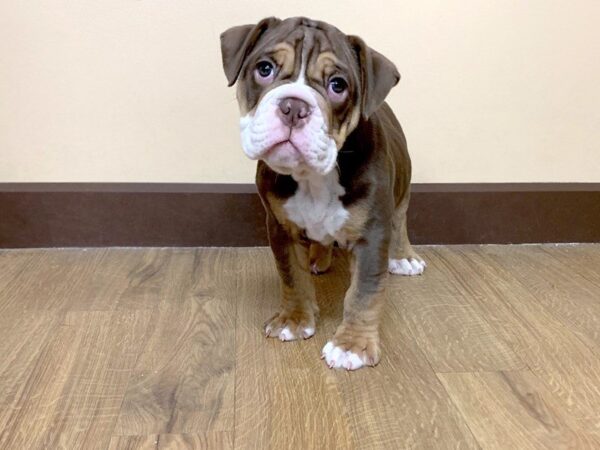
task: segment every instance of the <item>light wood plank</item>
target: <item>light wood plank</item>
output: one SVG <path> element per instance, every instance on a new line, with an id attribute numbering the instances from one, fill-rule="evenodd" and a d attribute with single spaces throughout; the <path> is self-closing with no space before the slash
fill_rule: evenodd
<path id="1" fill-rule="evenodd" d="M 136 311 L 131 313 L 85 312 L 73 312 L 66 315 L 65 321 L 42 352 L 30 374 L 23 380 L 24 386 L 18 400 L 7 413 L 7 417 L 0 440 L 0 448 L 106 448 L 119 411 L 125 389 L 150 318 L 149 313 Z"/>
<path id="2" fill-rule="evenodd" d="M 576 253 L 569 251 L 570 247 L 544 246 L 528 249 L 515 247 L 509 256 L 501 249 L 496 249 L 494 256 L 510 260 L 509 270 L 521 284 L 531 292 L 550 312 L 567 326 L 578 338 L 595 351 L 596 355 L 600 357 L 600 272 L 597 267 L 600 267 L 600 255 L 597 265 L 594 266 L 593 254 L 600 253 L 600 246 L 587 245 L 579 247 Z M 537 269 L 544 266 L 543 272 Z M 596 251 L 587 252 L 588 248 Z"/>
<path id="3" fill-rule="evenodd" d="M 58 325 L 58 316 L 43 312 L 41 313 L 29 313 L 0 317 L 0 443 L 4 433 L 11 432 L 7 425 L 25 393 L 26 383 L 24 382 L 35 368 L 40 355 Z"/>
<path id="4" fill-rule="evenodd" d="M 428 270 L 420 277 L 390 277 L 388 288 L 390 302 L 398 312 L 417 341 L 420 348 L 436 372 L 496 371 L 505 370 L 517 370 L 525 368 L 525 364 L 487 321 L 477 308 L 464 299 L 462 294 L 464 279 L 450 278 L 438 269 L 441 263 L 434 252 L 423 249 L 421 255 L 427 260 Z"/>
<path id="5" fill-rule="evenodd" d="M 167 434 L 143 436 L 113 436 L 110 442 L 109 450 L 211 450 L 228 450 L 233 448 L 232 437 L 232 433 L 228 432 L 212 432 L 214 433 L 196 434 Z"/>
<path id="6" fill-rule="evenodd" d="M 145 436 L 113 436 L 110 441 L 108 448 L 108 450 L 157 450 L 159 442 L 159 435 L 149 435 Z"/>
<path id="7" fill-rule="evenodd" d="M 236 351 L 236 403 L 235 448 L 273 449 L 292 448 L 354 448 L 347 415 L 335 381 L 336 374 L 326 369 L 319 356 L 323 338 L 315 338 L 299 342 L 282 342 L 264 337 L 262 328 L 264 321 L 274 314 L 279 303 L 279 284 L 274 264 L 267 249 L 243 249 L 236 254 L 239 266 L 237 291 L 238 305 Z"/>
<path id="8" fill-rule="evenodd" d="M 468 423 L 471 429 L 483 447 L 487 449 L 540 449 L 593 448 L 598 445 L 590 437 L 578 432 L 578 428 L 558 404 L 552 394 L 545 389 L 534 375 L 527 370 L 517 372 L 498 372 L 446 373 L 438 375 Z"/>
<path id="9" fill-rule="evenodd" d="M 318 299 L 321 311 L 317 334 L 312 340 L 285 344 L 261 336 L 261 326 L 265 318 L 272 314 L 278 303 L 277 275 L 272 264 L 248 264 L 263 259 L 267 254 L 257 250 L 247 259 L 240 255 L 240 263 L 246 270 L 240 280 L 249 280 L 240 288 L 240 294 L 248 296 L 239 304 L 238 325 L 238 342 L 243 342 L 243 349 L 238 345 L 238 378 L 236 394 L 236 444 L 241 441 L 253 448 L 280 448 L 285 442 L 322 448 L 379 448 L 409 448 L 417 445 L 426 448 L 477 448 L 476 442 L 429 365 L 412 340 L 398 331 L 404 326 L 397 323 L 391 307 L 386 310 L 383 328 L 383 361 L 376 369 L 367 369 L 352 373 L 330 370 L 318 357 L 321 348 L 334 332 L 342 316 L 342 298 L 348 282 L 347 266 L 339 258 L 330 274 L 316 278 Z M 272 375 L 266 378 L 259 377 L 266 367 Z M 242 324 L 253 324 L 253 328 L 242 330 Z M 293 427 L 285 425 L 290 422 L 300 425 Z M 284 393 L 286 401 L 278 402 Z M 251 280 L 260 280 L 261 286 Z M 273 411 L 274 404 L 279 406 Z"/>
<path id="10" fill-rule="evenodd" d="M 76 299 L 82 301 L 81 297 L 74 295 L 74 289 L 81 279 L 89 280 L 93 275 L 93 271 L 99 258 L 107 251 L 103 249 L 88 251 L 73 249 L 62 249 L 58 250 L 29 250 L 31 258 L 26 270 L 19 272 L 2 292 L 2 302 L 0 302 L 0 315 L 9 314 L 15 311 L 35 311 L 66 310 L 68 304 Z"/>
<path id="11" fill-rule="evenodd" d="M 198 250 L 173 250 L 161 293 L 162 298 L 153 316 L 149 340 L 135 367 L 135 372 L 128 387 L 114 435 L 137 435 L 175 433 L 194 433 L 198 431 L 232 430 L 235 363 L 235 298 L 232 294 L 236 280 L 236 273 L 232 270 L 235 260 L 228 249 L 202 249 Z"/>
<path id="12" fill-rule="evenodd" d="M 355 436 L 358 448 L 390 449 L 409 448 L 445 449 L 450 448 L 479 448 L 478 444 L 455 406 L 450 400 L 446 392 L 424 357 L 409 338 L 388 331 L 398 324 L 388 320 L 382 327 L 382 338 L 385 342 L 382 347 L 384 355 L 380 364 L 374 369 L 363 370 L 353 373 L 334 372 L 348 414 L 352 430 Z"/>
<path id="13" fill-rule="evenodd" d="M 544 307 L 535 296 L 518 283 L 506 267 L 511 264 L 509 259 L 499 260 L 490 257 L 485 253 L 491 250 L 474 247 L 456 248 L 439 248 L 435 250 L 445 262 L 444 271 L 447 276 L 462 279 L 469 277 L 465 285 L 464 298 L 476 305 L 511 347 L 528 366 L 548 391 L 559 399 L 563 408 L 579 422 L 580 429 L 600 437 L 600 386 L 599 382 L 600 362 L 593 352 L 578 339 L 567 327 Z"/>
<path id="14" fill-rule="evenodd" d="M 539 249 L 549 254 L 554 257 L 562 257 L 561 259 L 569 264 L 567 267 L 571 268 L 574 272 L 583 274 L 583 276 L 589 277 L 596 285 L 600 287 L 600 274 L 598 268 L 600 265 L 600 243 L 591 243 L 589 244 L 560 244 L 540 246 Z"/>
<path id="15" fill-rule="evenodd" d="M 5 298 L 3 292 L 7 285 L 15 280 L 18 274 L 24 271 L 34 257 L 35 253 L 33 251 L 19 250 L 0 250 L 0 298 Z"/>
<path id="16" fill-rule="evenodd" d="M 417 343 L 415 337 L 410 334 L 406 318 L 399 313 L 395 305 L 403 301 L 404 297 L 392 288 L 387 290 L 385 307 L 382 315 L 381 332 L 382 360 L 377 367 L 351 373 L 340 371 L 333 372 L 347 410 L 358 448 L 390 449 L 407 448 L 479 448 L 478 444 L 458 410 L 452 402 Z M 328 312 L 323 322 L 323 344 L 335 330 L 342 316 L 342 297 L 349 281 L 349 273 L 342 283 L 340 273 L 348 267 L 338 262 L 338 273 L 329 278 L 319 279 L 319 292 L 325 305 L 335 305 L 334 310 Z M 428 295 L 427 289 L 423 289 L 417 296 Z M 336 290 L 330 286 L 335 283 Z"/>
<path id="17" fill-rule="evenodd" d="M 228 450 L 233 449 L 233 444 L 232 433 L 228 432 L 211 432 L 213 433 L 189 434 L 168 434 L 159 436 L 158 450 L 186 450 L 190 449 L 199 450 L 222 450 Z"/>
<path id="18" fill-rule="evenodd" d="M 8 313 L 13 310 L 94 311 L 120 309 L 153 309 L 161 299 L 161 293 L 165 272 L 171 253 L 171 249 L 58 249 L 56 250 L 25 250 L 26 258 L 17 258 L 18 252 L 8 252 L 0 253 L 0 268 L 5 263 L 9 276 L 0 275 L 0 291 L 4 299 L 0 307 L 0 312 Z M 2 282 L 10 276 L 12 278 L 2 292 Z"/>
<path id="19" fill-rule="evenodd" d="M 304 342 L 284 343 L 262 337 L 262 324 L 276 309 L 279 299 L 278 277 L 269 249 L 149 249 L 33 250 L 0 253 L 0 448 L 290 448 L 478 448 L 502 448 L 557 447 L 600 448 L 600 365 L 597 348 L 600 288 L 600 245 L 571 246 L 441 247 L 419 249 L 430 265 L 424 277 L 391 278 L 382 326 L 383 359 L 379 367 L 351 373 L 329 370 L 318 356 L 341 319 L 343 294 L 349 280 L 346 264 L 338 258 L 331 273 L 315 278 L 321 315 L 316 337 Z"/>
<path id="20" fill-rule="evenodd" d="M 70 290 L 67 298 L 61 307 L 67 310 L 122 310 L 153 309 L 160 302 L 166 269 L 172 253 L 172 249 L 143 249 L 116 248 L 112 249 L 90 249 L 85 251 L 89 258 L 83 260 L 77 274 L 70 281 Z"/>

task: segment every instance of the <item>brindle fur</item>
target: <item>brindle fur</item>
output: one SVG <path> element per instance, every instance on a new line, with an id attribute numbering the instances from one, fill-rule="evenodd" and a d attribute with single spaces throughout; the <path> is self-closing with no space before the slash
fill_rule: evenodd
<path id="1" fill-rule="evenodd" d="M 350 215 L 341 232 L 348 240 L 344 244 L 352 249 L 352 280 L 344 301 L 344 318 L 333 338 L 333 344 L 364 356 L 370 365 L 376 365 L 380 358 L 378 327 L 385 282 L 388 272 L 388 258 L 418 257 L 410 245 L 406 231 L 406 214 L 410 193 L 411 164 L 402 128 L 383 98 L 399 78 L 393 65 L 380 55 L 366 47 L 360 38 L 345 35 L 331 25 L 302 18 L 281 20 L 269 18 L 255 26 L 248 26 L 246 34 L 254 38 L 245 51 L 242 64 L 231 62 L 236 43 L 226 41 L 237 37 L 222 35 L 223 59 L 229 81 L 232 85 L 232 65 L 239 64 L 233 82 L 238 77 L 238 100 L 243 114 L 254 110 L 266 91 L 298 78 L 303 52 L 307 52 L 306 81 L 325 96 L 327 76 L 342 68 L 349 82 L 349 101 L 336 108 L 326 105 L 330 132 L 338 144 L 337 171 L 345 193 L 340 199 Z M 314 329 L 317 310 L 314 289 L 310 275 L 310 264 L 316 264 L 320 271 L 330 267 L 331 247 L 308 241 L 303 231 L 287 218 L 282 205 L 296 192 L 298 185 L 291 176 L 278 174 L 261 161 L 257 165 L 256 183 L 267 214 L 269 239 L 282 283 L 282 310 L 266 323 L 267 334 L 276 336 L 285 326 L 298 338 L 303 337 L 301 331 L 308 327 Z M 267 88 L 259 86 L 252 79 L 252 68 L 265 56 L 272 58 L 282 67 L 277 80 Z M 389 70 L 377 84 L 370 80 L 373 63 L 368 55 L 377 55 L 379 64 L 389 64 Z"/>

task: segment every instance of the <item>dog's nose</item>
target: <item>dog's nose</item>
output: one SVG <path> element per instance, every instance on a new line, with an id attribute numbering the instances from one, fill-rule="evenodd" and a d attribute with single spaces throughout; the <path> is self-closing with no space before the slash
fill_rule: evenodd
<path id="1" fill-rule="evenodd" d="M 283 123 L 291 127 L 296 127 L 302 123 L 302 119 L 304 119 L 310 115 L 310 106 L 305 101 L 292 97 L 288 97 L 281 100 L 279 104 L 279 114 Z"/>

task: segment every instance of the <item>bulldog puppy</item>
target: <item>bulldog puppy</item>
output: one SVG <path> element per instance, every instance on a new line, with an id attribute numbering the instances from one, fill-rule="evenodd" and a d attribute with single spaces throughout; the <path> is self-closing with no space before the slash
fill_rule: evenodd
<path id="1" fill-rule="evenodd" d="M 255 25 L 236 26 L 221 34 L 222 62 L 229 86 L 237 84 L 237 97 L 241 114 L 240 125 L 243 151 L 251 159 L 258 160 L 256 182 L 267 216 L 269 240 L 282 283 L 281 310 L 265 323 L 265 335 L 287 341 L 314 336 L 318 310 L 311 274 L 324 272 L 330 267 L 333 243 L 351 251 L 351 284 L 345 295 L 343 321 L 321 352 L 329 367 L 352 370 L 377 364 L 380 359 L 378 327 L 387 274 L 416 275 L 423 273 L 425 263 L 412 248 L 407 235 L 406 218 L 410 192 L 411 165 L 403 130 L 384 99 L 401 78 L 393 63 L 366 45 L 360 37 L 347 35 L 329 24 L 300 17 L 283 20 L 267 18 Z"/>

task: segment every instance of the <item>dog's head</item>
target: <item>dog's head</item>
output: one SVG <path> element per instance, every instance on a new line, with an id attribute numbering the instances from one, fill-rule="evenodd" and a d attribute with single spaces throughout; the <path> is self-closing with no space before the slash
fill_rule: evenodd
<path id="1" fill-rule="evenodd" d="M 327 174 L 335 167 L 338 151 L 361 118 L 368 118 L 383 102 L 390 90 L 399 80 L 400 76 L 395 66 L 387 58 L 366 46 L 359 37 L 346 35 L 331 25 L 304 18 L 277 19 L 267 18 L 255 25 L 244 25 L 229 29 L 221 34 L 221 47 L 224 70 L 230 87 L 237 82 L 237 97 L 241 114 L 240 126 L 243 150 L 248 157 L 255 160 L 262 159 L 275 171 L 301 179 L 314 173 Z"/>

